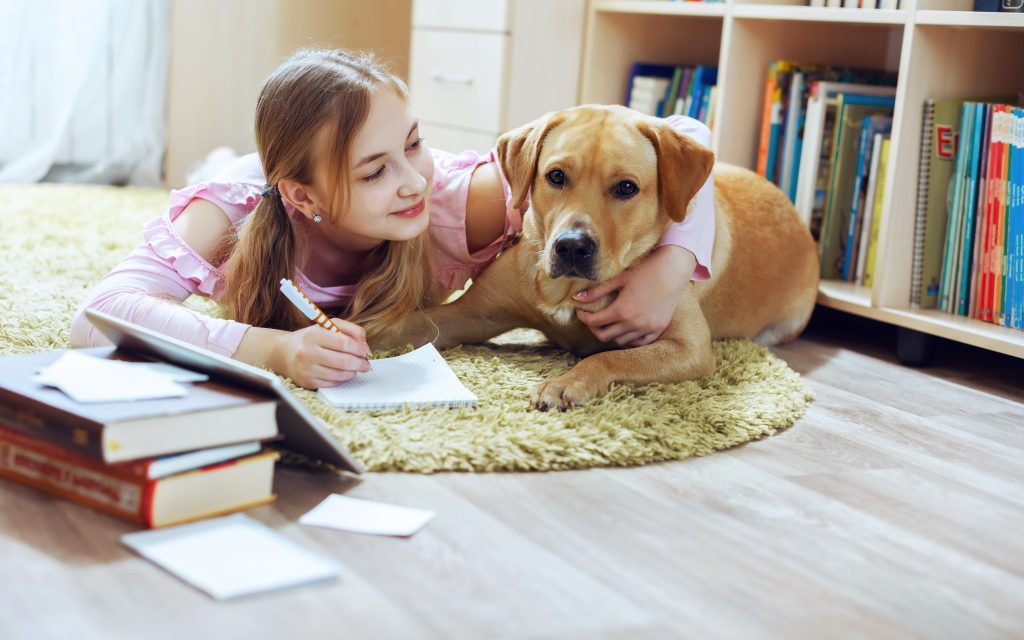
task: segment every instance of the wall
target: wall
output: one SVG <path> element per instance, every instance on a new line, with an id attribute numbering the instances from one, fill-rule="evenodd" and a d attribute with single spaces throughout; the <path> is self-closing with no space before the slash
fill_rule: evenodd
<path id="1" fill-rule="evenodd" d="M 374 51 L 400 76 L 407 79 L 411 21 L 411 0 L 215 0 L 173 0 L 168 107 L 168 141 L 164 176 L 169 187 L 183 187 L 186 169 L 216 146 L 227 145 L 244 154 L 255 150 L 252 131 L 255 102 L 262 81 L 286 55 L 298 47 L 315 45 Z"/>

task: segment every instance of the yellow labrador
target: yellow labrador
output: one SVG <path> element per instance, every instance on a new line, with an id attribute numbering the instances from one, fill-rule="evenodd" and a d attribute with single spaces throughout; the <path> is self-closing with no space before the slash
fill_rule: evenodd
<path id="1" fill-rule="evenodd" d="M 534 405 L 539 409 L 564 408 L 585 403 L 608 390 L 613 383 L 668 383 L 709 376 L 715 369 L 712 338 L 754 338 L 766 345 L 795 338 L 804 328 L 814 307 L 818 282 L 817 255 L 813 239 L 786 197 L 772 184 L 748 170 L 715 162 L 711 152 L 662 121 L 619 106 L 583 106 L 547 115 L 500 138 L 497 151 L 517 208 L 530 194 L 530 205 L 519 242 L 502 253 L 459 300 L 412 315 L 407 322 L 369 340 L 378 348 L 431 341 L 440 347 L 485 340 L 518 326 L 541 329 L 552 342 L 583 358 L 568 372 L 544 382 L 535 390 Z M 615 276 L 651 251 L 672 221 L 682 221 L 691 200 L 714 167 L 716 228 L 711 279 L 687 285 L 670 325 L 657 341 L 645 346 L 624 349 L 600 341 L 576 318 L 573 294 Z M 612 302 L 606 298 L 583 308 L 594 311 Z"/>

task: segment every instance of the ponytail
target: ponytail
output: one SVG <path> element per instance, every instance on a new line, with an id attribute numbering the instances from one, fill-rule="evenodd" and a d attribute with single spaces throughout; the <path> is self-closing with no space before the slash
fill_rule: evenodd
<path id="1" fill-rule="evenodd" d="M 227 286 L 223 299 L 232 318 L 244 324 L 292 331 L 306 325 L 293 304 L 282 304 L 282 296 L 279 291 L 279 282 L 282 277 L 294 278 L 296 252 L 295 233 L 280 196 L 271 192 L 260 201 L 256 208 L 245 220 L 240 227 L 237 241 L 228 263 Z"/>

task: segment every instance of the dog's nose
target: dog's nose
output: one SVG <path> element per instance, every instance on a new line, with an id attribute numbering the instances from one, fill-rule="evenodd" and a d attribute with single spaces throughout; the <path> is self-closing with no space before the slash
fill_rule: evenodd
<path id="1" fill-rule="evenodd" d="M 587 234 L 578 230 L 572 230 L 561 233 L 555 240 L 552 273 L 552 277 L 558 277 L 562 275 L 573 275 L 589 279 L 593 277 L 593 258 L 597 248 L 596 242 Z"/>
<path id="2" fill-rule="evenodd" d="M 573 230 L 562 233 L 555 241 L 554 250 L 557 257 L 570 263 L 580 265 L 588 260 L 593 254 L 596 248 L 596 244 L 590 236 L 580 231 Z"/>

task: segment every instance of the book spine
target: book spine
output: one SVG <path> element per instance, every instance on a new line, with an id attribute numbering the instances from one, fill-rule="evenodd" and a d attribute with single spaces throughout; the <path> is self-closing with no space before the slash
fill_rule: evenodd
<path id="1" fill-rule="evenodd" d="M 0 475 L 58 496 L 69 499 L 139 524 L 146 524 L 149 519 L 148 508 L 150 503 L 144 499 L 154 484 L 109 473 L 103 466 L 63 452 L 49 444 L 37 442 L 28 437 L 12 437 L 10 432 L 5 431 L 0 437 Z"/>
<path id="2" fill-rule="evenodd" d="M 964 102 L 961 108 L 959 131 L 959 139 L 956 144 L 955 165 L 950 181 L 950 208 L 947 221 L 947 228 L 942 262 L 938 308 L 948 313 L 952 311 L 952 302 L 955 298 L 956 260 L 962 203 L 967 153 L 964 142 L 964 134 L 969 128 L 970 102 Z"/>
<path id="3" fill-rule="evenodd" d="M 980 156 L 980 139 L 983 131 L 984 113 L 982 103 L 972 103 L 972 125 L 969 137 L 965 137 L 965 145 L 970 148 L 964 150 L 968 153 L 966 187 L 961 234 L 962 238 L 957 278 L 958 283 L 955 309 L 956 315 L 967 316 L 970 296 L 971 270 L 973 260 L 975 220 L 978 186 L 978 176 Z"/>
<path id="4" fill-rule="evenodd" d="M 1009 247 L 1011 240 L 1008 234 L 1011 203 L 1011 174 L 1014 163 L 1014 159 L 1012 155 L 1012 129 L 1013 123 L 1012 110 L 1008 109 L 1004 112 L 1006 117 L 1004 125 L 1003 163 L 1000 188 L 1001 192 L 999 235 L 1000 240 L 999 253 L 1000 266 L 999 313 L 997 324 L 1007 326 L 1008 319 L 1010 314 L 1007 308 L 1007 293 L 1012 281 L 1012 275 L 1009 269 Z"/>
<path id="5" fill-rule="evenodd" d="M 846 249 L 843 256 L 842 279 L 852 281 L 851 271 L 855 266 L 854 255 L 857 248 L 856 240 L 859 236 L 857 232 L 858 230 L 859 217 L 862 213 L 860 198 L 862 188 L 864 184 L 864 173 L 866 158 L 869 154 L 869 148 L 871 141 L 871 117 L 867 116 L 864 120 L 858 145 L 858 152 L 857 167 L 854 179 L 853 195 L 850 207 L 848 227 L 846 231 Z"/>
<path id="6" fill-rule="evenodd" d="M 0 387 L 0 421 L 14 429 L 73 451 L 98 461 L 104 461 L 104 455 L 102 433 L 103 427 L 99 424 L 58 408 Z"/>
<path id="7" fill-rule="evenodd" d="M 992 318 L 992 301 L 994 270 L 993 259 L 993 253 L 996 237 L 996 232 L 994 227 L 996 194 L 996 182 L 995 178 L 998 172 L 998 146 L 996 142 L 1000 105 L 991 105 L 991 122 L 988 135 L 985 141 L 988 158 L 988 162 L 984 178 L 985 182 L 985 203 L 984 236 L 982 250 L 982 264 L 980 278 L 978 312 L 978 318 L 984 321 L 991 322 Z"/>
<path id="8" fill-rule="evenodd" d="M 974 235 L 974 246 L 972 254 L 971 280 L 968 316 L 978 318 L 979 314 L 985 259 L 985 234 L 987 230 L 986 212 L 987 208 L 987 175 L 989 155 L 988 150 L 988 140 L 990 136 L 991 116 L 991 104 L 981 104 L 980 111 L 983 125 L 980 138 L 975 141 L 979 148 L 980 163 L 977 178 L 977 196 L 975 208 Z"/>

